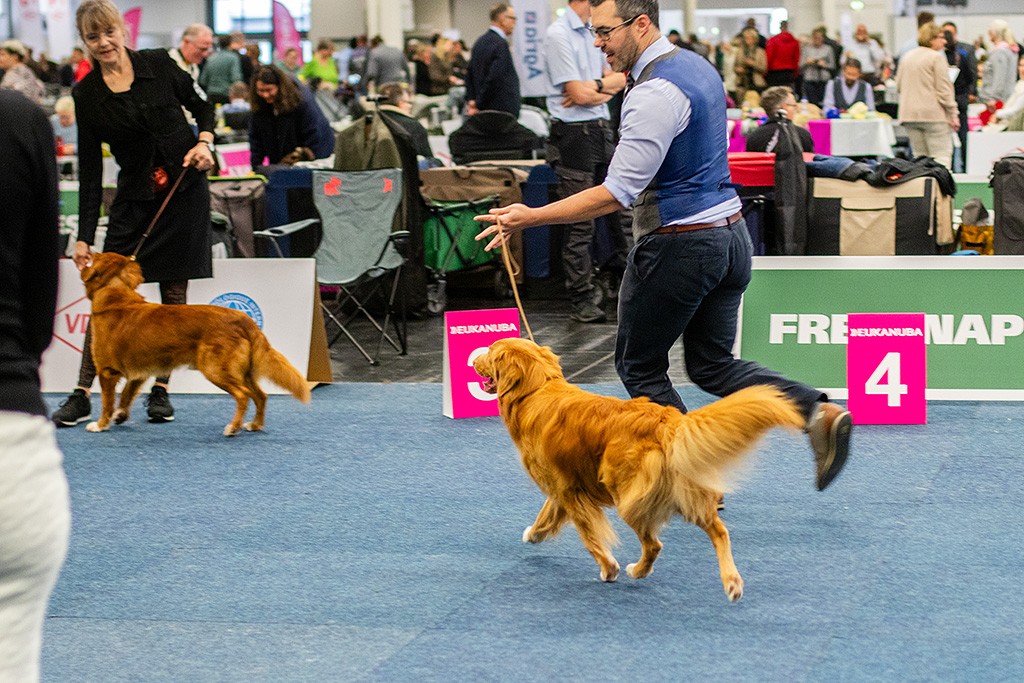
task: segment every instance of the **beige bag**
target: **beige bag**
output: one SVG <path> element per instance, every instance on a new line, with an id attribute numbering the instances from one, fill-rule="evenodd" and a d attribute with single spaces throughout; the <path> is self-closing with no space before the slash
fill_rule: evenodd
<path id="1" fill-rule="evenodd" d="M 809 191 L 807 253 L 817 255 L 916 255 L 940 253 L 940 246 L 952 244 L 955 239 L 952 222 L 953 199 L 942 194 L 935 177 L 919 177 L 901 184 L 883 188 L 874 187 L 863 181 L 851 181 L 823 178 L 811 178 Z"/>

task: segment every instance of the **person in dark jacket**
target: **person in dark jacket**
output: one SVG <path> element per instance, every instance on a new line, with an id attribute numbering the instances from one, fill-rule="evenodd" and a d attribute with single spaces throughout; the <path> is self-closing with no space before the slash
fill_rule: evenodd
<path id="1" fill-rule="evenodd" d="M 334 135 L 329 123 L 317 104 L 311 91 L 275 66 L 262 66 L 255 72 L 251 97 L 252 116 L 249 133 L 251 164 L 253 168 L 264 165 L 265 158 L 271 164 L 286 164 L 328 157 L 334 150 Z"/>
<path id="2" fill-rule="evenodd" d="M 467 115 L 471 116 L 479 111 L 496 110 L 507 112 L 518 118 L 521 106 L 521 90 L 507 38 L 512 35 L 516 21 L 515 11 L 510 5 L 500 4 L 492 9 L 490 15 L 491 24 L 489 30 L 478 39 L 472 48 L 466 81 Z"/>
<path id="3" fill-rule="evenodd" d="M 179 176 L 181 181 L 136 257 L 147 281 L 159 283 L 162 303 L 185 304 L 188 280 L 212 276 L 210 204 L 206 172 L 213 166 L 214 110 L 195 87 L 192 80 L 163 49 L 134 51 L 125 48 L 123 19 L 111 0 L 85 0 L 76 12 L 77 28 L 96 66 L 73 90 L 79 133 L 79 230 L 73 258 L 80 269 L 90 264 L 101 202 L 103 169 L 101 144 L 107 143 L 120 168 L 103 250 L 131 256 Z M 91 412 L 89 394 L 96 372 L 90 353 L 84 352 L 77 388 L 52 416 L 57 426 L 72 426 L 89 419 Z M 147 400 L 150 422 L 172 421 L 174 412 L 167 394 L 167 377 L 160 377 Z M 198 140 L 181 107 L 187 108 L 198 124 Z M 85 349 L 91 345 L 91 328 L 86 332 Z"/>
<path id="4" fill-rule="evenodd" d="M 70 522 L 68 487 L 53 427 L 46 418 L 47 410 L 41 393 L 39 371 L 41 356 L 52 340 L 58 281 L 58 181 L 53 134 L 43 110 L 17 91 L 0 91 L 0 156 L 5 162 L 0 174 L 0 204 L 5 212 L 0 224 L 0 446 L 0 681 L 38 681 L 43 624 L 47 603 L 67 551 Z"/>
<path id="5" fill-rule="evenodd" d="M 961 167 L 966 165 L 968 121 L 967 111 L 969 103 L 977 100 L 978 68 L 973 46 L 957 41 L 957 25 L 952 22 L 945 22 L 942 27 L 946 35 L 947 44 L 945 53 L 950 66 L 958 69 L 957 75 L 954 81 L 954 91 L 960 125 L 957 134 L 961 142 L 960 155 Z"/>
<path id="6" fill-rule="evenodd" d="M 767 116 L 768 120 L 746 137 L 746 151 L 757 152 L 774 152 L 780 135 L 778 117 L 783 116 L 792 121 L 798 110 L 798 105 L 793 90 L 787 86 L 774 86 L 765 90 L 762 94 L 761 103 Z M 800 126 L 794 126 L 804 152 L 813 153 L 814 148 L 813 140 L 808 130 Z"/>

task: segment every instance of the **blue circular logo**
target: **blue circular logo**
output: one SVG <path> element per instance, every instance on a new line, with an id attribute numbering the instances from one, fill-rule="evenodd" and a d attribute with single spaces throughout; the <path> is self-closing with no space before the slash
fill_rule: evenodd
<path id="1" fill-rule="evenodd" d="M 230 292 L 219 295 L 210 302 L 211 305 L 215 305 L 243 312 L 253 320 L 261 330 L 263 327 L 263 315 L 261 310 L 254 299 L 244 294 L 236 292 Z"/>

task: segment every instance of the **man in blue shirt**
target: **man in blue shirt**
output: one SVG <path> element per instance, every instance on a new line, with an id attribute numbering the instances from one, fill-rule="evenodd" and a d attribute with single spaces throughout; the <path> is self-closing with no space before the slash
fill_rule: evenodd
<path id="1" fill-rule="evenodd" d="M 659 33 L 657 0 L 592 0 L 592 31 L 612 70 L 628 72 L 619 141 L 604 183 L 543 207 L 531 208 L 519 203 L 496 209 L 477 220 L 494 224 L 483 229 L 477 239 L 490 238 L 487 249 L 500 245 L 504 231 L 592 218 L 634 205 L 633 246 L 619 292 L 616 368 L 629 394 L 687 411 L 668 376 L 670 350 L 681 336 L 684 343 L 685 365 L 690 379 L 707 392 L 723 397 L 750 385 L 767 384 L 779 387 L 802 409 L 816 462 L 818 490 L 828 486 L 846 462 L 852 425 L 850 414 L 818 390 L 789 379 L 758 364 L 733 357 L 740 300 L 751 278 L 752 247 L 736 192 L 731 186 L 727 159 L 725 98 L 719 75 L 708 61 L 692 52 L 675 48 Z"/>
<path id="2" fill-rule="evenodd" d="M 591 13 L 590 0 L 569 0 L 567 11 L 549 27 L 544 43 L 545 64 L 552 94 L 547 97 L 547 106 L 552 119 L 546 157 L 558 176 L 560 197 L 564 198 L 603 182 L 614 150 L 613 133 L 609 124 L 608 100 L 625 87 L 625 74 L 607 70 L 601 51 L 595 47 L 587 26 Z M 563 235 L 563 264 L 566 287 L 572 306 L 571 318 L 584 323 L 605 322 L 605 312 L 596 304 L 591 249 L 596 225 L 592 219 L 580 219 L 566 225 Z M 621 226 L 615 214 L 610 227 L 621 235 Z"/>

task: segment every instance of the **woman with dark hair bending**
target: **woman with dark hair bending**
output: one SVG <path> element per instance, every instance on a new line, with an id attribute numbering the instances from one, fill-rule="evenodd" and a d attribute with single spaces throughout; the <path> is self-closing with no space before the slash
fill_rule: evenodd
<path id="1" fill-rule="evenodd" d="M 91 262 L 102 192 L 102 143 L 107 143 L 120 168 L 116 195 L 110 210 L 104 251 L 131 255 L 178 177 L 184 173 L 182 180 L 136 257 L 147 281 L 159 283 L 162 303 L 185 304 L 188 279 L 212 276 L 209 190 L 205 173 L 213 166 L 214 111 L 190 76 L 178 66 L 164 49 L 133 51 L 125 47 L 125 27 L 120 12 L 110 0 L 84 0 L 76 12 L 76 27 L 95 66 L 74 88 L 73 95 L 78 124 L 79 190 L 79 229 L 73 259 L 80 270 Z M 91 418 L 90 389 L 97 372 L 91 358 L 91 327 L 87 329 L 77 388 L 51 417 L 58 426 L 72 426 Z M 150 422 L 167 422 L 175 415 L 167 394 L 167 377 L 158 378 L 147 401 Z M 185 117 L 182 107 L 189 109 L 199 128 L 198 139 Z"/>
<path id="2" fill-rule="evenodd" d="M 264 158 L 270 164 L 287 164 L 327 157 L 332 153 L 334 146 L 334 134 L 327 120 L 317 104 L 311 91 L 275 66 L 261 66 L 255 71 L 251 96 L 252 115 L 249 133 L 252 168 L 264 165 Z"/>

